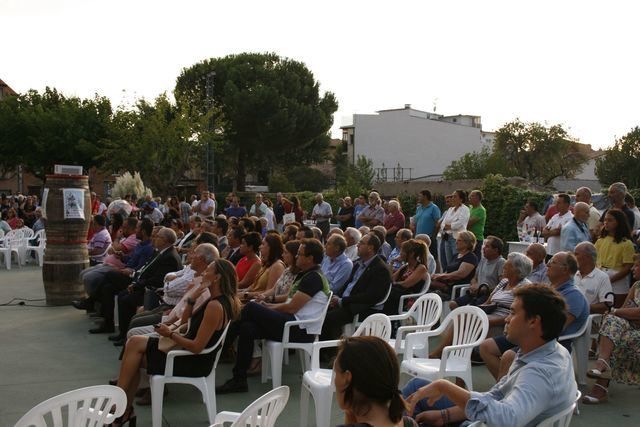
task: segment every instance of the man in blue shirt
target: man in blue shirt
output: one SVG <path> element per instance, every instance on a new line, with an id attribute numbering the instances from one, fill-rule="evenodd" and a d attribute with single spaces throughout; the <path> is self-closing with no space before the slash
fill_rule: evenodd
<path id="1" fill-rule="evenodd" d="M 435 225 L 441 216 L 441 212 L 438 206 L 432 203 L 432 196 L 430 190 L 422 190 L 418 196 L 419 203 L 417 207 L 414 219 L 415 234 L 425 234 L 432 236 L 435 229 Z"/>
<path id="2" fill-rule="evenodd" d="M 351 274 L 353 263 L 344 253 L 347 244 L 345 239 L 342 235 L 333 234 L 327 241 L 325 247 L 325 255 L 322 262 L 321 267 L 322 272 L 328 280 L 331 291 L 337 294 L 341 289 Z"/>
<path id="3" fill-rule="evenodd" d="M 505 329 L 509 340 L 519 345 L 520 349 L 508 373 L 493 387 L 487 392 L 471 392 L 443 379 L 430 382 L 420 379 L 411 380 L 402 392 L 410 403 L 410 412 L 418 423 L 429 425 L 456 423 L 463 420 L 480 421 L 491 426 L 535 426 L 543 420 L 569 407 L 575 402 L 577 390 L 570 353 L 556 341 L 564 324 L 568 321 L 562 296 L 550 287 L 531 284 L 516 288 L 510 314 L 506 319 Z"/>
<path id="4" fill-rule="evenodd" d="M 563 226 L 562 225 L 560 236 L 560 246 L 562 251 L 568 251 L 573 252 L 577 244 L 587 241 L 591 241 L 591 237 L 588 225 L 588 223 L 590 212 L 590 208 L 588 204 L 581 202 L 575 203 L 574 212 L 574 218 Z"/>

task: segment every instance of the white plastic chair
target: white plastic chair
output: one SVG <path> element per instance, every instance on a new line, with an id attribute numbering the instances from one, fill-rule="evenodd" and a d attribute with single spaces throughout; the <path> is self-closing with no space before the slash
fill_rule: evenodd
<path id="1" fill-rule="evenodd" d="M 2 247 L 0 247 L 0 252 L 3 256 L 7 270 L 11 270 L 12 257 L 15 253 L 18 266 L 20 267 L 22 266 L 21 257 L 21 251 L 20 247 L 22 244 L 22 238 L 23 234 L 21 230 L 12 230 L 5 235 Z"/>
<path id="2" fill-rule="evenodd" d="M 593 319 L 602 315 L 597 314 L 591 314 L 580 329 L 573 334 L 562 336 L 558 338 L 559 342 L 568 340 L 572 340 L 572 361 L 574 364 L 574 369 L 578 384 L 583 385 L 587 385 L 587 378 L 586 376 L 588 361 L 589 350 L 591 345 L 591 326 Z"/>
<path id="3" fill-rule="evenodd" d="M 219 413 L 215 418 L 215 422 L 211 427 L 222 427 L 226 423 L 231 423 L 231 427 L 243 427 L 247 426 L 254 427 L 273 427 L 282 411 L 288 402 L 290 391 L 288 386 L 280 386 L 265 394 L 253 402 L 241 413 L 224 411 Z"/>
<path id="4" fill-rule="evenodd" d="M 37 232 L 32 239 L 28 240 L 38 239 L 38 245 L 31 245 L 27 244 L 25 251 L 25 260 L 32 251 L 36 254 L 36 258 L 41 268 L 43 265 L 43 261 L 44 253 L 46 245 L 46 237 L 45 230 L 43 229 Z"/>
<path id="5" fill-rule="evenodd" d="M 470 284 L 459 284 L 457 285 L 453 285 L 451 295 L 451 299 L 448 301 L 443 301 L 443 308 L 441 316 L 441 320 L 442 322 L 451 311 L 449 305 L 449 301 L 452 301 L 459 297 L 463 295 L 464 291 L 470 287 Z"/>
<path id="6" fill-rule="evenodd" d="M 401 371 L 415 377 L 432 380 L 448 377 L 458 377 L 464 380 L 468 389 L 473 391 L 471 364 L 471 353 L 473 348 L 477 346 L 486 338 L 489 328 L 488 316 L 480 308 L 473 306 L 464 306 L 457 308 L 450 313 L 436 330 L 412 333 L 407 335 L 404 358 L 401 364 Z M 419 343 L 425 346 L 424 352 L 428 354 L 428 341 L 429 337 L 441 335 L 449 326 L 453 326 L 453 337 L 452 344 L 444 348 L 441 359 L 418 358 L 414 356 L 414 349 Z"/>
<path id="7" fill-rule="evenodd" d="M 111 423 L 125 412 L 127 404 L 127 398 L 125 392 L 119 387 L 107 385 L 98 385 L 70 391 L 51 398 L 39 404 L 30 410 L 16 423 L 14 427 L 42 426 L 51 425 L 55 427 L 68 426 L 72 427 L 83 426 L 100 426 Z M 54 424 L 49 424 L 47 420 L 51 420 Z M 115 405 L 114 413 L 110 412 Z"/>
<path id="8" fill-rule="evenodd" d="M 333 396 L 335 389 L 333 382 L 333 369 L 320 369 L 319 351 L 324 348 L 336 347 L 341 341 L 339 340 L 330 340 L 317 342 L 313 344 L 313 351 L 311 363 L 311 369 L 305 372 L 303 376 L 301 391 L 300 410 L 300 421 L 299 425 L 303 427 L 307 426 L 308 417 L 309 395 L 313 396 L 315 404 L 316 418 L 316 426 L 321 427 L 330 426 L 331 411 Z M 376 336 L 385 340 L 389 340 L 391 333 L 391 322 L 386 314 L 376 313 L 366 318 L 354 333 L 353 336 Z"/>
<path id="9" fill-rule="evenodd" d="M 422 288 L 420 292 L 412 294 L 402 295 L 399 300 L 398 313 L 400 314 L 404 312 L 405 302 L 409 299 L 414 298 L 418 298 L 427 293 L 429 289 L 431 281 L 431 275 L 428 275 Z"/>
<path id="10" fill-rule="evenodd" d="M 189 384 L 198 388 L 202 394 L 203 401 L 206 406 L 210 424 L 214 422 L 216 415 L 215 374 L 217 364 L 220 357 L 221 351 L 218 351 L 210 374 L 206 377 L 182 377 L 173 375 L 174 361 L 175 357 L 190 356 L 195 354 L 186 350 L 171 350 L 167 355 L 164 375 L 152 375 L 150 378 L 150 385 L 152 396 L 152 427 L 160 427 L 162 424 L 162 415 L 164 388 L 165 384 L 172 383 Z M 208 354 L 223 346 L 230 322 L 228 322 L 221 336 L 215 344 L 199 353 L 200 354 Z"/>
<path id="11" fill-rule="evenodd" d="M 20 258 L 23 265 L 26 264 L 26 260 L 27 248 L 29 245 L 29 241 L 34 238 L 34 231 L 28 227 L 24 227 L 21 229 L 22 233 L 22 240 L 19 245 Z"/>
<path id="12" fill-rule="evenodd" d="M 313 348 L 313 342 L 302 343 L 290 341 L 290 328 L 293 326 L 308 325 L 319 321 L 323 322 L 334 292 L 330 292 L 327 301 L 323 310 L 318 318 L 300 321 L 290 321 L 285 323 L 281 342 L 268 340 L 262 340 L 262 378 L 261 376 L 262 383 L 266 383 L 269 378 L 271 378 L 273 388 L 281 386 L 283 357 L 284 353 L 290 349 L 295 349 L 300 351 L 301 365 L 303 372 L 309 367 L 311 355 Z M 315 341 L 319 340 L 317 335 Z"/>
<path id="13" fill-rule="evenodd" d="M 359 320 L 359 314 L 356 314 L 353 319 L 352 323 L 349 323 L 343 326 L 343 336 L 352 336 L 355 330 L 359 327 L 361 323 Z M 390 282 L 388 289 L 384 298 L 372 307 L 380 307 L 377 309 L 382 310 L 382 307 L 386 302 L 390 295 L 393 284 Z"/>
<path id="14" fill-rule="evenodd" d="M 405 320 L 411 317 L 415 319 L 416 324 L 409 326 L 402 326 L 397 330 L 395 339 L 389 339 L 388 342 L 395 350 L 396 354 L 403 354 L 405 349 L 405 335 L 410 333 L 430 330 L 440 318 L 443 304 L 441 298 L 437 295 L 432 293 L 423 295 L 416 301 L 406 313 L 397 315 L 389 316 L 390 321 L 400 321 Z M 421 354 L 422 357 L 426 357 L 426 354 Z M 422 346 L 423 350 L 426 347 Z M 416 352 L 417 346 L 414 350 Z"/>

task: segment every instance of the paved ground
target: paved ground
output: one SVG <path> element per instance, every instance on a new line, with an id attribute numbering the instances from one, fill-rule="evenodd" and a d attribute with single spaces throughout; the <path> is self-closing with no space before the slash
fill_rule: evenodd
<path id="1" fill-rule="evenodd" d="M 83 313 L 69 307 L 0 306 L 0 336 L 2 340 L 0 355 L 0 427 L 13 425 L 27 410 L 49 397 L 81 387 L 105 383 L 118 371 L 117 349 L 102 335 L 89 335 L 86 331 L 94 325 Z M 611 402 L 595 407 L 580 405 L 581 415 L 573 419 L 572 426 L 635 426 L 640 425 L 639 388 L 613 384 Z M 164 426 L 208 426 L 206 411 L 195 388 L 171 384 L 164 405 Z M 40 268 L 29 266 L 21 269 L 0 270 L 0 304 L 6 303 L 13 298 L 44 299 Z M 283 383 L 291 386 L 291 398 L 277 425 L 294 426 L 299 424 L 300 373 L 296 358 L 291 358 L 292 364 L 284 368 Z M 270 389 L 270 384 L 260 384 L 260 377 L 250 378 L 250 393 L 221 396 L 217 398 L 218 410 L 240 411 L 253 400 Z M 481 391 L 489 388 L 493 382 L 484 367 L 474 367 L 474 381 L 476 389 Z M 150 407 L 137 407 L 136 410 L 140 426 L 150 426 Z M 219 365 L 217 370 L 218 384 L 230 377 L 231 365 Z M 339 409 L 334 403 L 332 414 L 334 425 L 343 420 Z M 42 306 L 45 302 L 41 300 L 27 303 Z M 310 425 L 314 425 L 313 412 L 311 407 Z"/>

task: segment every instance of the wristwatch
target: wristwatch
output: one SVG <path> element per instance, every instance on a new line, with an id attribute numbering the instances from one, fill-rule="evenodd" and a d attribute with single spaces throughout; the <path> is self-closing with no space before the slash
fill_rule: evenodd
<path id="1" fill-rule="evenodd" d="M 187 298 L 186 303 L 189 305 L 194 306 L 196 302 L 196 301 L 190 298 Z"/>

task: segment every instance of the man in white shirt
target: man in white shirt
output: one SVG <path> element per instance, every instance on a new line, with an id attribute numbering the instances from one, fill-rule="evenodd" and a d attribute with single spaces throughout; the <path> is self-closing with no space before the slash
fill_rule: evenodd
<path id="1" fill-rule="evenodd" d="M 579 290 L 584 294 L 589 304 L 591 314 L 597 313 L 602 314 L 606 312 L 608 308 L 605 302 L 613 303 L 612 287 L 608 275 L 604 272 L 596 267 L 597 251 L 595 246 L 590 242 L 583 242 L 577 245 L 574 252 L 578 263 L 578 270 L 575 275 L 574 281 Z"/>
<path id="2" fill-rule="evenodd" d="M 194 207 L 194 210 L 202 219 L 213 216 L 215 209 L 215 204 L 214 200 L 210 196 L 210 192 L 205 190 L 201 194 L 201 198 Z"/>
<path id="3" fill-rule="evenodd" d="M 312 212 L 312 219 L 316 221 L 316 226 L 322 231 L 322 235 L 323 239 L 326 239 L 330 228 L 330 220 L 332 216 L 332 210 L 331 205 L 323 200 L 323 195 L 319 192 L 315 197 L 316 204 L 314 206 Z"/>
<path id="4" fill-rule="evenodd" d="M 353 227 L 349 227 L 344 231 L 344 236 L 347 243 L 347 247 L 344 252 L 347 257 L 352 261 L 358 260 L 357 245 L 360 240 L 362 236 L 359 230 Z"/>
<path id="5" fill-rule="evenodd" d="M 518 226 L 523 228 L 525 233 L 534 233 L 536 230 L 540 232 L 543 230 L 546 225 L 545 217 L 541 215 L 538 210 L 538 204 L 533 200 L 528 200 L 521 212 L 517 222 Z"/>
<path id="6" fill-rule="evenodd" d="M 267 212 L 267 205 L 263 203 L 263 198 L 262 194 L 258 193 L 257 193 L 255 197 L 255 202 L 251 207 L 249 213 L 250 216 L 262 217 L 266 216 Z"/>
<path id="7" fill-rule="evenodd" d="M 547 239 L 547 258 L 548 260 L 561 249 L 560 235 L 562 226 L 572 220 L 573 216 L 569 209 L 570 205 L 570 196 L 561 192 L 556 199 L 556 207 L 558 211 L 549 221 L 546 226 L 542 231 L 542 235 Z"/>

